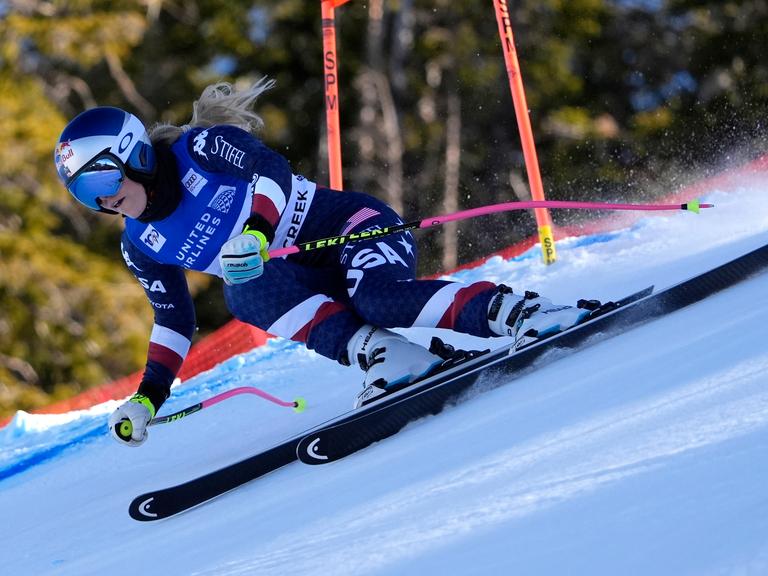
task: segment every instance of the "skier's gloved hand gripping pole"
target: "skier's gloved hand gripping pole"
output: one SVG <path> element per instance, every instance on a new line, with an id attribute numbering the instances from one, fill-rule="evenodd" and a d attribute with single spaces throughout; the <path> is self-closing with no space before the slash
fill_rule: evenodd
<path id="1" fill-rule="evenodd" d="M 292 401 L 284 401 L 258 388 L 249 386 L 235 388 L 221 393 L 171 414 L 155 418 L 155 410 L 148 398 L 140 394 L 136 394 L 114 412 L 109 418 L 109 429 L 113 437 L 121 443 L 133 447 L 141 445 L 147 438 L 146 427 L 173 422 L 238 395 L 247 394 L 255 395 L 283 407 L 291 408 L 297 413 L 303 412 L 307 404 L 305 398 L 299 397 Z"/>
<path id="2" fill-rule="evenodd" d="M 155 407 L 147 396 L 137 393 L 110 415 L 108 425 L 111 435 L 121 443 L 133 447 L 138 447 L 147 440 L 147 427 L 155 413 Z"/>
<path id="3" fill-rule="evenodd" d="M 264 263 L 268 261 L 270 257 L 268 252 L 269 242 L 265 234 L 252 225 L 249 220 L 245 224 L 242 233 L 228 240 L 222 247 L 219 254 L 219 263 L 221 267 L 224 281 L 230 285 L 240 284 L 259 277 L 263 274 Z"/>
<path id="4" fill-rule="evenodd" d="M 269 251 L 269 257 L 277 257 L 344 244 L 350 242 L 391 235 L 406 231 L 428 228 L 451 222 L 502 212 L 541 208 L 622 211 L 675 211 L 680 210 L 698 213 L 702 209 L 715 207 L 713 204 L 702 203 L 697 200 L 681 204 L 626 204 L 565 201 L 548 201 L 507 202 L 470 209 L 440 216 L 436 216 L 375 230 L 315 240 Z"/>

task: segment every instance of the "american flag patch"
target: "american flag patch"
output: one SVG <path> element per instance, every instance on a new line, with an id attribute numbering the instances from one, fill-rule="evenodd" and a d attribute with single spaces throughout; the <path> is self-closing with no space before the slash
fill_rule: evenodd
<path id="1" fill-rule="evenodd" d="M 361 209 L 350 217 L 345 224 L 344 230 L 342 231 L 341 235 L 347 235 L 350 231 L 363 222 L 380 214 L 379 212 L 371 208 L 366 207 Z"/>

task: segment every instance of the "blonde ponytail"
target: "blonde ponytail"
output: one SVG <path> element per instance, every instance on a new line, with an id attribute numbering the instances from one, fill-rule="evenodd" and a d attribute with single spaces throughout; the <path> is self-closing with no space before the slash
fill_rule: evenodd
<path id="1" fill-rule="evenodd" d="M 192 118 L 188 124 L 181 127 L 166 123 L 158 123 L 150 129 L 150 137 L 153 143 L 162 142 L 171 144 L 185 132 L 194 127 L 207 127 L 224 124 L 236 126 L 255 135 L 263 128 L 264 124 L 260 116 L 251 109 L 260 95 L 274 86 L 276 81 L 263 77 L 247 89 L 239 92 L 230 84 L 226 82 L 222 82 L 210 85 L 205 88 L 198 100 L 194 102 Z"/>

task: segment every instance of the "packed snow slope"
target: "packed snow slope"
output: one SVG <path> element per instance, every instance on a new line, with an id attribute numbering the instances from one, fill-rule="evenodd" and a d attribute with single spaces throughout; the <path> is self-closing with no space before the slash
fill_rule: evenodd
<path id="1" fill-rule="evenodd" d="M 239 396 L 179 421 L 151 428 L 148 442 L 137 450 L 119 446 L 106 435 L 106 418 L 117 402 L 62 416 L 18 415 L 0 434 L 0 570 L 7 575 L 352 575 L 496 574 L 643 575 L 768 574 L 768 274 L 760 275 L 683 310 L 570 354 L 495 389 L 480 393 L 340 462 L 321 467 L 292 464 L 176 518 L 143 524 L 128 517 L 127 506 L 135 495 L 185 481 L 263 449 L 350 408 L 362 375 L 279 339 L 180 385 L 160 413 L 169 413 L 236 386 L 254 385 L 286 400 L 305 396 L 309 406 L 303 415 L 250 396 Z M 612 299 L 652 284 L 663 288 L 768 243 L 767 176 L 713 191 L 704 198 L 717 206 L 699 215 L 681 212 L 650 216 L 616 233 L 569 239 L 558 244 L 558 263 L 545 268 L 536 249 L 510 262 L 492 258 L 484 267 L 456 274 L 459 280 L 492 279 L 567 303 L 582 297 Z M 479 345 L 476 339 L 453 337 L 454 344 Z M 425 331 L 410 331 L 413 338 L 426 339 Z"/>

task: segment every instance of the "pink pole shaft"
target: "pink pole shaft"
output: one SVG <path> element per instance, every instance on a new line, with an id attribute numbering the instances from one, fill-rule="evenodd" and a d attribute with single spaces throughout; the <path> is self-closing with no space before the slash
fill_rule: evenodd
<path id="1" fill-rule="evenodd" d="M 698 209 L 710 208 L 714 205 L 695 202 L 689 204 L 632 204 L 562 201 L 533 201 L 500 203 L 433 217 L 383 229 L 382 234 L 393 234 L 406 230 L 421 229 L 443 224 L 449 222 L 509 211 L 542 208 L 592 210 L 656 211 L 672 211 L 687 210 L 698 211 Z M 345 235 L 272 250 L 269 251 L 270 257 L 281 257 L 307 250 L 342 244 L 348 241 L 361 240 L 360 236 L 356 234 Z"/>
<path id="2" fill-rule="evenodd" d="M 596 210 L 652 211 L 664 211 L 681 210 L 681 204 L 663 204 L 659 205 L 649 204 L 627 204 L 562 201 L 527 201 L 523 202 L 508 202 L 485 206 L 421 220 L 420 229 L 449 222 L 477 217 L 501 212 L 537 208 Z M 700 208 L 708 208 L 713 206 L 709 204 L 700 204 Z"/>
<path id="3" fill-rule="evenodd" d="M 264 399 L 284 407 L 296 407 L 296 402 L 287 402 L 273 396 L 255 387 L 238 387 L 211 397 L 201 402 L 202 408 L 206 408 L 213 405 L 240 394 L 251 394 L 256 395 Z"/>

